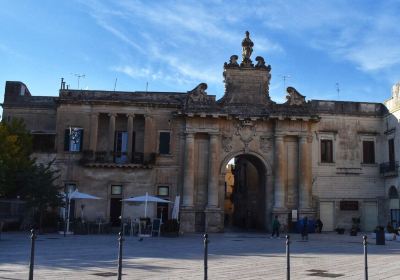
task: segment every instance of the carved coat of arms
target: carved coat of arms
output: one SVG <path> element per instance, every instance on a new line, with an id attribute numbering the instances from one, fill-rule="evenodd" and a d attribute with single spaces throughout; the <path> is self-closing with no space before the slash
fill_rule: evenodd
<path id="1" fill-rule="evenodd" d="M 242 121 L 241 123 L 236 125 L 236 132 L 235 134 L 239 136 L 241 141 L 244 143 L 245 147 L 245 149 L 247 149 L 249 144 L 253 139 L 254 136 L 256 136 L 256 127 L 252 122 L 248 121 Z"/>

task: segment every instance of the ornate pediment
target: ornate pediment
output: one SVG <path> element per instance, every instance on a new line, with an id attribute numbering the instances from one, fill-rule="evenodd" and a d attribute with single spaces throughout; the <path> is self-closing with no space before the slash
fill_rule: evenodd
<path id="1" fill-rule="evenodd" d="M 208 105 L 211 103 L 211 99 L 209 97 L 206 92 L 207 87 L 207 83 L 201 83 L 192 90 L 188 92 L 185 102 L 186 107 L 192 107 Z"/>
<path id="2" fill-rule="evenodd" d="M 288 95 L 286 96 L 287 102 L 284 104 L 291 105 L 289 106 L 295 105 L 299 106 L 304 104 L 306 103 L 305 98 L 305 96 L 304 96 L 297 91 L 294 87 L 288 87 L 287 90 Z"/>

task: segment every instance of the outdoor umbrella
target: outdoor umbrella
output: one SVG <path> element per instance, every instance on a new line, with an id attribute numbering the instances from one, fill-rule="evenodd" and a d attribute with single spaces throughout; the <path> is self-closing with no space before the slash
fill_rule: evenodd
<path id="1" fill-rule="evenodd" d="M 175 199 L 175 202 L 173 207 L 172 214 L 171 218 L 174 219 L 178 220 L 179 218 L 179 213 L 180 201 L 180 197 L 178 194 Z"/>
<path id="2" fill-rule="evenodd" d="M 171 201 L 159 198 L 159 197 L 148 195 L 147 191 L 146 194 L 147 195 L 142 196 L 132 197 L 125 199 L 124 199 L 121 201 L 128 202 L 144 202 L 145 204 L 145 217 L 147 217 L 147 204 L 150 202 L 169 203 L 171 203 Z"/>
<path id="3" fill-rule="evenodd" d="M 70 212 L 70 208 L 71 200 L 74 199 L 90 199 L 94 200 L 103 199 L 99 197 L 98 197 L 88 194 L 80 192 L 79 192 L 77 188 L 76 190 L 72 192 L 67 196 L 68 200 L 68 211 L 67 222 L 67 226 L 66 230 L 68 234 L 69 232 L 69 226 Z M 82 212 L 83 214 L 83 210 L 82 208 Z"/>

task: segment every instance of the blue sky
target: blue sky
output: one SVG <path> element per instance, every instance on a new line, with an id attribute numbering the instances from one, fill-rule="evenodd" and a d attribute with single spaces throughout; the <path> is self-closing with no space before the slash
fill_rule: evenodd
<path id="1" fill-rule="evenodd" d="M 0 83 L 4 86 L 6 80 L 18 80 L 26 83 L 32 94 L 57 96 L 61 77 L 73 88 L 77 88 L 78 80 L 75 74 L 86 74 L 80 81 L 80 88 L 89 89 L 113 90 L 117 78 L 116 90 L 131 91 L 145 90 L 148 82 L 148 91 L 172 91 L 185 92 L 192 89 L 202 81 L 208 84 L 208 93 L 222 97 L 224 90 L 222 73 L 224 64 L 232 54 L 241 55 L 241 41 L 246 30 L 250 30 L 250 36 L 254 43 L 253 59 L 260 54 L 272 68 L 272 78 L 270 88 L 271 99 L 279 103 L 285 100 L 283 76 L 289 76 L 285 86 L 293 86 L 308 99 L 324 99 L 381 102 L 390 97 L 392 85 L 400 80 L 400 30 L 398 26 L 400 10 L 400 1 L 316 1 L 280 1 L 136 1 L 78 0 L 62 1 L 44 0 L 38 1 L 16 0 L 3 2 L 0 11 Z M 0 101 L 4 99 L 1 90 Z M 340 90 L 338 94 L 336 82 Z"/>

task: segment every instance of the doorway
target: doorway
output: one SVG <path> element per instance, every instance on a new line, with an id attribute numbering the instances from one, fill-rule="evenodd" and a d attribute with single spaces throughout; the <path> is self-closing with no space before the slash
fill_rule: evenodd
<path id="1" fill-rule="evenodd" d="M 225 215 L 224 220 L 225 228 L 229 229 L 248 230 L 263 230 L 266 228 L 265 219 L 265 211 L 266 207 L 265 190 L 266 179 L 265 177 L 266 169 L 262 161 L 254 155 L 244 154 L 235 157 L 227 166 L 225 180 L 225 196 L 224 209 Z"/>
<path id="2" fill-rule="evenodd" d="M 120 219 L 122 207 L 122 186 L 120 185 L 112 185 L 111 188 L 110 209 L 110 219 L 111 226 L 116 227 L 122 226 L 121 225 L 121 219 Z"/>

